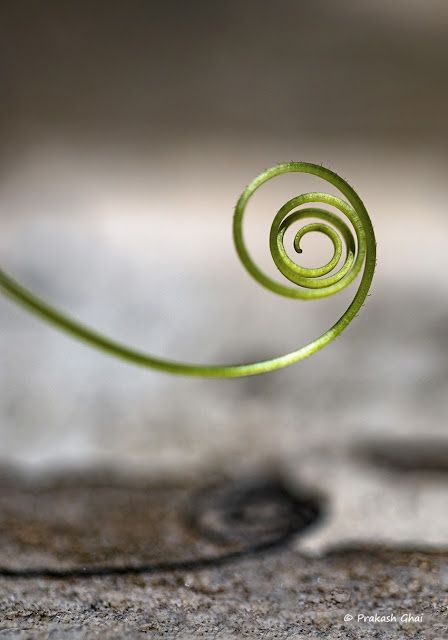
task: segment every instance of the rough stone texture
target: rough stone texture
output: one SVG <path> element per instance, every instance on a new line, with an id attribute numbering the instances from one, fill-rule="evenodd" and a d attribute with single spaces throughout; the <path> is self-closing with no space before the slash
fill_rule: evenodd
<path id="1" fill-rule="evenodd" d="M 1 577 L 1 637 L 70 637 L 153 637 L 194 637 L 359 638 L 443 638 L 448 636 L 447 555 L 362 548 L 345 552 L 335 552 L 322 558 L 311 558 L 287 549 L 278 554 L 243 560 L 226 567 L 148 574 L 56 580 L 48 578 L 17 579 Z M 385 616 L 393 614 L 398 620 L 390 623 L 356 622 L 358 614 Z M 418 622 L 400 622 L 401 615 L 423 616 Z M 356 621 L 344 622 L 346 614 L 354 615 Z"/>

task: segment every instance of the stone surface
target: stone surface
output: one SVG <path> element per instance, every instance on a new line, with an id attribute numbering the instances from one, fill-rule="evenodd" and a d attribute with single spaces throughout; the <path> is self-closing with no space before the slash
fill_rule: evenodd
<path id="1" fill-rule="evenodd" d="M 0 529 L 3 543 L 0 552 L 0 637 L 5 638 L 180 638 L 197 637 L 230 638 L 258 637 L 275 638 L 443 638 L 448 636 L 448 553 L 368 546 L 335 548 L 319 556 L 304 553 L 297 544 L 311 522 L 317 527 L 321 506 L 315 496 L 292 494 L 282 479 L 271 476 L 241 477 L 180 478 L 155 482 L 147 479 L 84 473 L 84 477 L 67 475 L 54 479 L 35 478 L 33 482 L 4 476 L 0 493 Z"/>

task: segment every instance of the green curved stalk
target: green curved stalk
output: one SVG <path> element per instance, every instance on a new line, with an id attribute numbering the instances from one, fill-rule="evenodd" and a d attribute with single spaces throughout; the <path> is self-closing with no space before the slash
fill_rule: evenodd
<path id="1" fill-rule="evenodd" d="M 291 353 L 269 360 L 247 364 L 212 366 L 193 364 L 162 359 L 120 343 L 86 326 L 52 306 L 34 294 L 0 269 L 0 287 L 6 295 L 60 329 L 89 344 L 110 354 L 138 365 L 170 373 L 201 377 L 229 378 L 253 375 L 278 369 L 299 361 L 321 349 L 339 335 L 357 314 L 364 302 L 373 278 L 376 261 L 376 244 L 372 223 L 362 202 L 354 190 L 339 175 L 321 166 L 307 163 L 293 162 L 274 167 L 262 173 L 245 189 L 236 206 L 233 221 L 233 234 L 236 250 L 245 268 L 260 284 L 278 294 L 291 298 L 314 299 L 328 296 L 341 290 L 354 279 L 364 265 L 364 271 L 357 291 L 348 309 L 332 327 L 312 342 Z M 275 216 L 270 232 L 270 247 L 273 260 L 281 272 L 294 286 L 286 286 L 271 279 L 257 267 L 250 256 L 244 241 L 242 224 L 245 208 L 252 194 L 265 182 L 279 175 L 290 172 L 297 172 L 311 174 L 321 178 L 336 187 L 348 202 L 325 193 L 311 193 L 300 195 L 287 202 Z M 324 267 L 309 269 L 298 266 L 287 255 L 283 245 L 284 232 L 293 223 L 306 217 L 312 217 L 324 221 L 306 225 L 295 235 L 294 248 L 300 253 L 300 240 L 307 232 L 318 231 L 328 236 L 333 244 L 334 256 Z M 322 209 L 313 207 L 292 211 L 301 205 L 318 202 L 333 206 L 346 216 L 355 231 L 356 244 L 349 227 L 337 216 Z M 337 273 L 327 276 L 334 268 L 342 255 L 342 242 L 334 227 L 339 231 L 345 242 L 345 262 Z"/>

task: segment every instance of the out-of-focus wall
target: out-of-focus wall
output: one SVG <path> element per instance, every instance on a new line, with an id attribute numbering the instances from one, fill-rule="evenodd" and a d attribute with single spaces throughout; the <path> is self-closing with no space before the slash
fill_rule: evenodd
<path id="1" fill-rule="evenodd" d="M 368 143 L 378 139 L 390 142 L 441 146 L 446 123 L 448 9 L 445 0 L 408 0 L 364 2 L 353 0 L 307 2 L 294 0 L 276 2 L 246 0 L 212 3 L 200 0 L 191 3 L 101 0 L 95 2 L 46 0 L 11 3 L 3 7 L 1 25 L 2 125 L 13 146 L 52 135 L 82 137 L 85 141 L 104 137 L 119 144 L 127 141 L 173 143 L 190 136 L 198 143 L 208 139 L 218 145 L 229 136 L 288 137 L 317 136 L 350 136 Z"/>

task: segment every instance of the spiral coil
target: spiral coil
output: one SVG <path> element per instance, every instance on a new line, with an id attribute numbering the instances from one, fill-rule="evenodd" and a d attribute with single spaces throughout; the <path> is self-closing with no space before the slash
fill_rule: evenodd
<path id="1" fill-rule="evenodd" d="M 331 295 L 343 289 L 354 280 L 364 265 L 364 271 L 357 291 L 349 307 L 337 322 L 327 331 L 311 343 L 293 352 L 274 359 L 254 363 L 218 366 L 199 365 L 166 360 L 119 343 L 86 326 L 55 308 L 34 294 L 0 269 L 0 287 L 5 294 L 35 314 L 75 337 L 97 348 L 135 364 L 171 373 L 192 376 L 226 378 L 253 375 L 278 369 L 298 361 L 317 351 L 337 337 L 356 315 L 363 304 L 372 282 L 376 261 L 376 244 L 372 223 L 360 198 L 347 182 L 333 172 L 319 165 L 299 162 L 293 162 L 276 166 L 262 173 L 250 183 L 241 196 L 236 206 L 233 221 L 233 234 L 236 250 L 245 268 L 263 286 L 276 293 L 290 298 L 315 299 Z M 283 285 L 272 279 L 259 269 L 250 256 L 243 238 L 243 219 L 246 206 L 253 193 L 265 182 L 277 176 L 291 172 L 297 172 L 315 175 L 336 187 L 348 202 L 326 193 L 308 193 L 292 198 L 277 212 L 271 227 L 269 242 L 271 254 L 278 269 L 294 286 Z M 285 231 L 294 223 L 310 217 L 321 221 L 307 224 L 296 233 L 294 244 L 295 251 L 301 254 L 300 241 L 308 233 L 316 231 L 328 236 L 333 245 L 333 256 L 327 264 L 318 268 L 299 267 L 288 255 L 284 246 Z M 296 207 L 317 203 L 333 206 L 346 216 L 354 229 L 356 241 L 349 226 L 335 214 L 317 207 L 298 208 Z M 343 265 L 333 274 L 343 255 L 343 239 L 345 246 L 345 257 Z"/>

